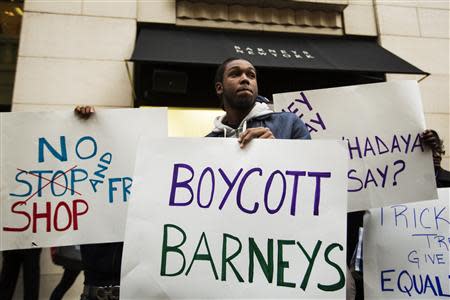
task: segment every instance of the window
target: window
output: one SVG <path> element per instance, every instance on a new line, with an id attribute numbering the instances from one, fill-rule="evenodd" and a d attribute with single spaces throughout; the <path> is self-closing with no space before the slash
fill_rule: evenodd
<path id="1" fill-rule="evenodd" d="M 11 0 L 1 0 L 0 3 L 0 112 L 10 111 L 11 107 L 14 80 L 17 61 L 18 47 L 23 11 L 23 1 Z"/>

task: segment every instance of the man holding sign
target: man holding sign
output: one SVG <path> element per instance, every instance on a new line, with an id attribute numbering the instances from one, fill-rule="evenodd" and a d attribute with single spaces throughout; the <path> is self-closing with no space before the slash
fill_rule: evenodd
<path id="1" fill-rule="evenodd" d="M 258 101 L 258 89 L 255 69 L 251 63 L 245 60 L 232 58 L 225 61 L 218 69 L 216 76 L 216 82 L 215 86 L 217 94 L 221 99 L 226 115 L 215 120 L 216 128 L 207 137 L 239 137 L 238 141 L 241 148 L 245 147 L 252 139 L 257 138 L 265 139 L 269 138 L 290 139 L 310 139 L 310 136 L 303 122 L 293 114 L 289 113 L 275 113 L 269 109 L 267 105 Z M 77 110 L 83 115 L 88 115 L 91 111 L 91 107 L 82 107 Z M 129 290 L 124 294 L 125 298 L 129 297 L 129 292 L 134 293 L 132 288 L 128 286 Z M 306 285 L 307 279 L 302 284 L 302 290 L 306 289 Z M 161 173 L 164 167 L 156 167 Z M 283 283 L 283 279 L 280 276 L 279 282 Z M 158 186 L 163 183 L 162 177 Z M 188 145 L 186 140 L 186 149 L 189 149 Z M 159 151 L 156 153 L 165 153 L 165 151 Z M 167 154 L 161 154 L 164 158 Z M 305 278 L 308 278 L 310 270 Z M 171 157 L 168 153 L 166 157 Z M 136 200 L 140 199 L 137 195 Z M 128 244 L 128 247 L 134 247 Z M 166 218 L 169 220 L 168 214 Z M 342 271 L 340 274 L 343 277 Z"/>
<path id="2" fill-rule="evenodd" d="M 119 299 L 120 268 L 122 255 L 123 243 L 121 242 L 117 242 L 113 243 L 87 244 L 80 246 L 85 279 L 83 293 L 80 298 L 83 300 L 98 299 L 98 296 L 104 295 L 104 297 L 111 296 L 104 299 Z M 74 111 L 77 116 L 83 119 L 88 119 L 95 111 L 94 107 L 90 106 L 77 106 Z"/>
<path id="3" fill-rule="evenodd" d="M 264 296 L 271 298 L 308 298 L 329 295 L 342 298 L 345 276 L 342 267 L 331 268 L 322 262 L 330 261 L 328 255 L 342 258 L 343 247 L 336 241 L 344 239 L 344 229 L 345 195 L 341 186 L 327 190 L 313 187 L 322 180 L 310 180 L 308 176 L 329 176 L 315 172 L 291 171 L 311 169 L 322 171 L 345 165 L 342 149 L 333 148 L 326 157 L 316 149 L 325 145 L 284 141 L 273 143 L 261 141 L 252 142 L 251 148 L 246 145 L 253 139 L 310 139 L 304 123 L 291 113 L 272 113 L 265 103 L 259 103 L 256 70 L 250 62 L 240 59 L 228 59 L 217 70 L 215 88 L 226 114 L 215 121 L 216 128 L 207 137 L 237 137 L 241 150 L 230 140 L 203 139 L 197 140 L 142 140 L 138 151 L 135 175 L 136 182 L 129 212 L 122 270 L 121 295 L 124 299 L 201 298 L 248 298 Z M 281 212 L 283 200 L 273 211 L 269 199 L 296 199 L 298 194 L 302 204 L 291 203 L 291 210 Z M 332 205 L 319 211 L 319 201 L 312 207 L 307 199 L 318 199 L 305 191 L 320 191 L 320 195 L 333 197 L 333 201 L 323 199 L 320 203 Z M 324 177 L 323 182 L 344 183 L 344 171 L 333 169 L 333 180 Z M 265 176 L 267 170 L 275 170 L 265 184 L 254 184 Z M 301 179 L 300 190 L 284 187 L 284 183 L 297 185 Z M 325 219 L 339 220 L 324 226 L 317 226 Z M 267 257 L 255 248 L 266 244 Z M 262 267 L 262 273 L 256 270 L 255 252 Z M 278 179 L 285 176 L 281 169 L 295 178 Z M 274 160 L 273 152 L 282 156 Z M 193 149 L 203 149 L 202 154 Z M 228 159 L 222 160 L 224 152 Z M 293 242 L 296 235 L 300 241 Z M 152 170 L 144 166 L 152 165 Z"/>
<path id="4" fill-rule="evenodd" d="M 217 96 L 219 97 L 226 115 L 216 118 L 214 122 L 215 128 L 207 137 L 237 137 L 241 147 L 242 148 L 254 138 L 309 139 L 311 138 L 308 130 L 302 120 L 294 114 L 285 112 L 275 113 L 269 109 L 266 103 L 267 99 L 258 95 L 257 75 L 254 66 L 247 60 L 236 58 L 228 58 L 218 67 L 215 77 L 215 87 Z M 350 280 L 348 287 L 352 290 L 354 289 L 354 283 L 351 276 L 347 276 L 347 280 Z"/>

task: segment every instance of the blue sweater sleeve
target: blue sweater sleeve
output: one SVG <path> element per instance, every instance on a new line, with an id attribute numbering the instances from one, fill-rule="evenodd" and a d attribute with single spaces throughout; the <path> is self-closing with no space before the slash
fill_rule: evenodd
<path id="1" fill-rule="evenodd" d="M 306 126 L 302 120 L 300 118 L 296 117 L 294 121 L 294 122 L 292 130 L 292 139 L 311 139 L 310 133 L 309 132 Z"/>

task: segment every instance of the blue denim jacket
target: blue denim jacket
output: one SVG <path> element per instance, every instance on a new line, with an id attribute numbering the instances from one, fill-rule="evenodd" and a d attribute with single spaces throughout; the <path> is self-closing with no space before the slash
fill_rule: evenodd
<path id="1" fill-rule="evenodd" d="M 276 112 L 268 114 L 262 116 L 253 118 L 247 121 L 247 128 L 264 127 L 269 128 L 276 139 L 311 139 L 310 134 L 306 126 L 301 119 L 298 118 L 295 114 L 287 112 L 281 112 L 275 113 Z M 226 135 L 224 133 L 213 131 L 206 136 L 209 137 L 223 137 Z"/>

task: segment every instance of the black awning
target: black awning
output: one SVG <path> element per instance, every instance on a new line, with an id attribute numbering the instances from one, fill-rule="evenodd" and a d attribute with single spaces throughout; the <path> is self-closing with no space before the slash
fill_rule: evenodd
<path id="1" fill-rule="evenodd" d="M 392 73 L 417 74 L 429 74 L 412 65 L 378 45 L 375 40 L 359 39 L 342 37 L 314 36 L 303 36 L 288 34 L 260 32 L 229 32 L 186 28 L 159 28 L 141 28 L 131 60 L 138 62 L 150 62 L 185 63 L 218 65 L 225 59 L 229 57 L 241 57 L 249 60 L 257 67 L 284 68 L 294 69 Z"/>

